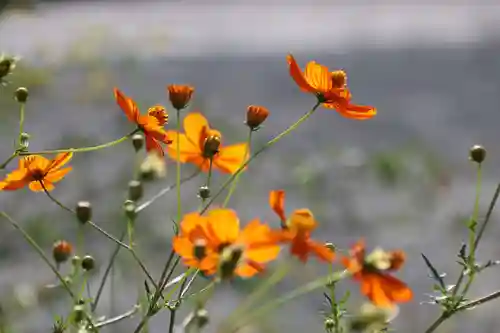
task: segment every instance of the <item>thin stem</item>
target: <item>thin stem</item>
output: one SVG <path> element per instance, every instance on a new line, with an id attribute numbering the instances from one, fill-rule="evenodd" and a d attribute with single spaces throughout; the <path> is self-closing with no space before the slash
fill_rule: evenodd
<path id="1" fill-rule="evenodd" d="M 113 267 L 114 262 L 118 254 L 121 247 L 118 243 L 115 249 L 112 254 L 102 278 L 96 294 L 95 299 L 91 306 L 91 311 L 94 312 L 97 306 L 106 283 L 107 278 L 111 271 Z M 126 232 L 127 231 L 123 231 L 121 237 L 120 235 L 120 240 L 121 242 L 125 238 Z"/>
<path id="2" fill-rule="evenodd" d="M 21 147 L 21 138 L 22 134 L 24 131 L 25 111 L 25 109 L 26 103 L 20 103 L 20 113 L 19 126 L 18 143 L 18 147 Z"/>
<path id="3" fill-rule="evenodd" d="M 227 206 L 233 193 L 237 186 L 238 181 L 241 175 L 241 173 L 239 173 L 231 184 L 231 186 L 225 199 L 222 206 L 223 208 Z M 245 159 L 251 150 L 251 146 L 252 134 L 254 132 L 251 128 L 248 135 L 247 144 L 244 156 L 245 156 Z"/>
<path id="4" fill-rule="evenodd" d="M 38 155 L 51 154 L 69 152 L 77 153 L 84 152 L 89 152 L 98 150 L 111 147 L 125 141 L 138 131 L 138 128 L 129 134 L 116 140 L 103 144 L 94 146 L 78 148 L 69 148 L 63 149 L 49 150 L 34 152 L 21 152 L 18 154 L 22 156 L 27 155 Z"/>
<path id="5" fill-rule="evenodd" d="M 181 172 L 180 149 L 180 132 L 181 128 L 180 109 L 177 109 L 176 138 L 176 181 L 177 203 L 177 221 L 181 220 L 182 213 L 181 192 Z"/>
<path id="6" fill-rule="evenodd" d="M 156 194 L 148 200 L 140 205 L 136 208 L 135 212 L 138 213 L 146 208 L 156 201 L 158 199 L 173 189 L 177 187 L 177 184 L 172 184 L 163 189 Z M 199 169 L 189 176 L 182 179 L 181 178 L 180 184 L 182 184 L 191 180 L 197 176 L 202 172 Z"/>
<path id="7" fill-rule="evenodd" d="M 321 104 L 320 102 L 317 102 L 315 106 L 311 110 L 305 114 L 298 120 L 284 131 L 269 141 L 262 147 L 258 150 L 239 168 L 226 180 L 216 194 L 210 198 L 210 199 L 203 209 L 201 210 L 200 214 L 203 214 L 210 206 L 215 200 L 231 183 L 244 169 L 249 163 L 262 153 L 268 149 L 284 137 L 300 126 L 300 125 L 312 115 Z"/>
<path id="8" fill-rule="evenodd" d="M 175 324 L 176 310 L 178 309 L 174 308 L 172 309 L 170 309 L 170 317 L 168 333 L 173 333 Z"/>
<path id="9" fill-rule="evenodd" d="M 0 169 L 2 170 L 6 168 L 9 163 L 19 155 L 19 151 L 14 151 L 16 152 L 12 153 L 10 157 L 0 165 Z"/>
<path id="10" fill-rule="evenodd" d="M 348 276 L 350 274 L 346 271 L 341 271 L 331 275 L 314 280 L 302 286 L 268 302 L 253 311 L 249 311 L 245 316 L 240 316 L 241 320 L 230 327 L 231 329 L 227 332 L 236 332 L 239 328 L 243 327 L 248 323 L 255 320 L 262 315 L 267 313 L 288 302 L 298 297 L 324 287 L 326 283 L 333 281 L 338 281 Z"/>
<path id="11" fill-rule="evenodd" d="M 480 305 L 498 298 L 500 297 L 500 290 L 498 290 L 486 296 L 469 302 L 460 306 L 456 309 L 457 312 L 460 311 L 466 310 Z"/>
<path id="12" fill-rule="evenodd" d="M 135 305 L 132 309 L 122 314 L 104 321 L 100 322 L 95 325 L 96 328 L 99 328 L 113 324 L 133 316 L 140 309 L 140 305 Z"/>
<path id="13" fill-rule="evenodd" d="M 16 229 L 20 232 L 25 239 L 40 256 L 53 272 L 56 276 L 61 284 L 71 297 L 75 300 L 75 296 L 73 292 L 70 287 L 54 265 L 52 263 L 41 248 L 31 236 L 14 220 L 5 212 L 0 212 L 0 214 Z"/>

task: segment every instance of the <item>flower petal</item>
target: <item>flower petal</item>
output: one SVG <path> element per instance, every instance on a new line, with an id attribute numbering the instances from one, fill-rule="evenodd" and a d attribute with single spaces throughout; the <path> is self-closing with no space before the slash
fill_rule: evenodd
<path id="1" fill-rule="evenodd" d="M 192 160 L 192 159 L 197 157 L 201 157 L 201 152 L 198 147 L 191 142 L 186 135 L 181 133 L 179 134 L 175 131 L 168 131 L 167 135 L 173 142 L 167 146 L 167 152 L 170 157 L 175 160 L 177 159 L 177 144 L 176 140 L 179 139 L 180 153 L 179 158 L 181 162 L 185 163 Z"/>
<path id="2" fill-rule="evenodd" d="M 224 146 L 219 149 L 219 153 L 214 157 L 213 162 L 214 166 L 224 173 L 234 174 L 243 164 L 247 159 L 249 155 L 249 151 L 247 143 L 242 143 L 228 146 Z M 247 168 L 245 166 L 244 170 Z"/>
<path id="3" fill-rule="evenodd" d="M 330 72 L 327 67 L 318 63 L 314 61 L 310 61 L 306 66 L 304 73 L 304 77 L 308 84 L 315 89 L 315 91 L 324 93 L 330 91 L 332 88 L 332 77 Z"/>
<path id="4" fill-rule="evenodd" d="M 292 78 L 302 91 L 311 93 L 315 93 L 317 92 L 308 82 L 305 78 L 294 57 L 290 54 L 288 55 L 287 56 L 287 60 L 289 67 L 289 73 Z"/>
<path id="5" fill-rule="evenodd" d="M 208 121 L 201 113 L 196 112 L 192 112 L 187 115 L 184 119 L 183 123 L 185 132 L 187 137 L 191 143 L 197 146 L 200 150 L 202 149 L 201 144 L 201 140 L 204 133 L 210 129 Z"/>
<path id="6" fill-rule="evenodd" d="M 280 218 L 283 223 L 286 221 L 286 218 L 284 210 L 285 208 L 285 191 L 283 190 L 274 190 L 270 192 L 269 199 L 269 204 L 271 208 Z"/>
<path id="7" fill-rule="evenodd" d="M 54 183 L 59 181 L 63 179 L 67 173 L 69 173 L 72 169 L 72 167 L 66 167 L 68 168 L 61 169 L 54 171 L 49 172 L 44 178 L 44 180 L 51 182 L 49 183 Z"/>
<path id="8" fill-rule="evenodd" d="M 53 190 L 55 188 L 53 184 L 49 181 L 47 180 L 44 180 L 40 181 L 33 181 L 29 183 L 29 188 L 34 192 L 40 192 L 45 191 L 45 190 L 49 192 Z M 42 185 L 43 183 L 43 187 Z"/>
<path id="9" fill-rule="evenodd" d="M 308 244 L 310 251 L 316 255 L 316 257 L 322 261 L 327 262 L 332 262 L 335 258 L 335 253 L 329 249 L 322 243 L 311 240 L 309 240 Z"/>
<path id="10" fill-rule="evenodd" d="M 149 152 L 153 151 L 157 153 L 158 153 L 159 156 L 163 157 L 164 155 L 164 151 L 162 147 L 158 141 L 153 137 L 150 135 L 145 135 L 146 151 Z"/>
<path id="11" fill-rule="evenodd" d="M 211 235 L 220 243 L 227 243 L 232 244 L 237 240 L 239 233 L 239 219 L 235 211 L 228 209 L 224 209 L 213 209 L 207 214 L 208 220 L 208 229 Z"/>
<path id="12" fill-rule="evenodd" d="M 137 106 L 134 101 L 123 93 L 117 88 L 114 88 L 114 95 L 117 103 L 125 114 L 130 122 L 135 123 L 137 124 L 140 113 Z"/>
<path id="13" fill-rule="evenodd" d="M 56 157 L 51 161 L 49 166 L 47 167 L 46 172 L 50 172 L 52 170 L 56 170 L 68 163 L 71 159 L 74 153 L 70 152 L 64 152 L 56 155 Z"/>

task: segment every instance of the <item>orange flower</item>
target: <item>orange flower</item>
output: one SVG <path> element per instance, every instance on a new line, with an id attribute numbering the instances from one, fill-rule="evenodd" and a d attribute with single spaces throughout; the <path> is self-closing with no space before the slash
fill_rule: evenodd
<path id="1" fill-rule="evenodd" d="M 316 228 L 317 222 L 309 209 L 298 209 L 293 211 L 289 219 L 287 219 L 284 211 L 285 201 L 285 192 L 282 190 L 275 190 L 270 192 L 269 202 L 271 207 L 276 214 L 280 217 L 283 230 L 275 233 L 275 236 L 282 242 L 290 242 L 291 246 L 290 250 L 291 254 L 297 256 L 302 262 L 306 262 L 311 253 L 321 260 L 327 262 L 332 262 L 335 257 L 334 253 L 322 243 L 312 240 L 310 237 L 311 232 Z"/>
<path id="2" fill-rule="evenodd" d="M 276 258 L 280 250 L 279 246 L 271 236 L 271 230 L 267 225 L 263 224 L 257 219 L 251 221 L 241 231 L 238 215 L 231 209 L 212 209 L 206 216 L 202 216 L 198 213 L 192 213 L 185 215 L 181 223 L 181 230 L 179 235 L 174 237 L 173 244 L 174 251 L 182 257 L 185 265 L 198 268 L 208 275 L 214 274 L 218 270 L 222 277 L 229 277 L 235 275 L 242 277 L 250 277 L 264 270 L 264 264 Z"/>
<path id="3" fill-rule="evenodd" d="M 119 89 L 115 88 L 114 93 L 116 101 L 129 120 L 131 122 L 136 124 L 140 130 L 144 133 L 147 151 L 156 151 L 160 156 L 164 156 L 164 152 L 160 142 L 167 144 L 171 143 L 163 126 L 168 123 L 168 115 L 164 107 L 159 105 L 149 108 L 147 115 L 141 115 L 139 110 L 134 100 L 130 98 L 120 91 Z"/>
<path id="4" fill-rule="evenodd" d="M 302 91 L 314 94 L 323 102 L 323 106 L 327 108 L 334 109 L 342 115 L 348 118 L 360 120 L 370 119 L 377 114 L 375 107 L 351 104 L 351 94 L 346 84 L 347 76 L 345 72 L 341 70 L 330 72 L 327 67 L 311 60 L 306 66 L 304 72 L 302 72 L 293 56 L 290 54 L 286 57 L 289 65 L 289 72 L 291 76 Z"/>
<path id="5" fill-rule="evenodd" d="M 68 167 L 61 169 L 72 157 L 72 152 L 65 152 L 57 155 L 52 161 L 42 156 L 38 155 L 33 155 L 27 156 L 19 160 L 18 168 L 7 175 L 5 179 L 0 182 L 0 190 L 17 190 L 29 184 L 30 191 L 38 192 L 46 190 L 50 191 L 54 189 L 54 184 L 64 178 L 67 173 L 72 170 L 72 167 Z"/>
<path id="6" fill-rule="evenodd" d="M 169 94 L 169 98 L 171 102 L 175 109 L 180 110 L 185 108 L 189 102 L 194 92 L 194 88 L 188 85 L 169 85 L 167 88 Z"/>
<path id="7" fill-rule="evenodd" d="M 360 281 L 361 285 L 361 293 L 366 296 L 376 305 L 382 307 L 393 307 L 395 302 L 409 302 L 413 297 L 411 289 L 403 282 L 389 274 L 389 272 L 397 270 L 402 266 L 405 260 L 405 254 L 401 251 L 394 251 L 386 252 L 380 249 L 376 249 L 369 255 L 365 257 L 365 244 L 363 240 L 359 240 L 351 249 L 351 257 L 342 257 L 342 262 L 348 271 L 352 273 L 355 280 Z"/>
<path id="8" fill-rule="evenodd" d="M 205 144 L 208 138 L 212 138 L 216 141 L 221 141 L 221 133 L 216 130 L 211 129 L 205 117 L 200 113 L 189 113 L 184 120 L 184 127 L 185 133 L 179 133 L 180 157 L 181 163 L 192 163 L 198 166 L 202 171 L 207 172 L 210 166 L 210 157 L 205 148 Z M 246 143 L 242 143 L 229 146 L 220 145 L 212 159 L 213 167 L 225 173 L 235 173 L 248 157 L 249 154 Z M 167 152 L 171 158 L 177 159 L 177 151 L 176 147 L 177 131 L 167 131 L 168 137 L 173 139 L 173 144 L 169 145 Z"/>

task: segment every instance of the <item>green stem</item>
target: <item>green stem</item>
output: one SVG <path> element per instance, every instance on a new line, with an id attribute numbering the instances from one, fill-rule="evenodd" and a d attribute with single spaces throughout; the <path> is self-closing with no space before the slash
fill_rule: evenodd
<path id="1" fill-rule="evenodd" d="M 5 212 L 0 212 L 0 216 L 1 215 L 16 229 L 20 232 L 25 239 L 31 246 L 40 256 L 53 272 L 56 276 L 61 284 L 71 297 L 71 298 L 75 299 L 75 295 L 68 284 L 65 280 L 61 275 L 55 266 L 45 254 L 41 248 L 31 236 L 15 221 Z"/>
<path id="2" fill-rule="evenodd" d="M 231 183 L 244 169 L 249 163 L 262 153 L 271 147 L 280 140 L 287 135 L 297 128 L 312 115 L 321 104 L 321 102 L 317 102 L 315 106 L 311 110 L 305 114 L 298 120 L 284 131 L 274 138 L 269 141 L 262 147 L 258 150 L 239 168 L 226 180 L 216 194 L 210 198 L 210 199 L 203 209 L 201 210 L 200 214 L 203 214 L 210 206 L 215 200 Z"/>
<path id="3" fill-rule="evenodd" d="M 178 223 L 181 219 L 182 215 L 181 190 L 181 172 L 180 149 L 180 132 L 181 128 L 180 109 L 177 109 L 176 138 L 176 181 L 177 203 L 177 219 Z"/>
<path id="4" fill-rule="evenodd" d="M 239 321 L 230 327 L 230 330 L 226 331 L 229 333 L 235 332 L 246 325 L 246 324 L 255 320 L 262 315 L 269 314 L 273 310 L 282 305 L 296 298 L 311 292 L 317 289 L 323 288 L 328 282 L 341 280 L 350 274 L 346 271 L 341 271 L 331 275 L 314 280 L 296 289 L 270 301 L 253 311 L 249 311 L 245 316 L 241 316 Z"/>
<path id="5" fill-rule="evenodd" d="M 24 103 L 20 103 L 20 113 L 19 126 L 18 143 L 18 147 L 21 147 L 21 136 L 24 131 L 25 112 L 25 108 L 26 104 Z"/>
<path id="6" fill-rule="evenodd" d="M 227 206 L 233 193 L 236 188 L 239 179 L 241 175 L 241 173 L 239 173 L 231 184 L 231 186 L 225 199 L 222 206 L 223 208 Z M 253 130 L 251 129 L 250 128 L 247 141 L 247 145 L 244 156 L 247 158 L 247 156 L 251 150 L 250 147 L 251 147 L 251 143 Z"/>
<path id="7" fill-rule="evenodd" d="M 12 155 L 5 161 L 0 165 L 0 170 L 2 170 L 6 168 L 9 163 L 19 155 L 19 151 L 15 151 L 17 152 L 12 153 Z"/>
<path id="8" fill-rule="evenodd" d="M 138 131 L 138 129 L 125 136 L 119 139 L 103 144 L 95 146 L 86 147 L 78 148 L 69 148 L 63 149 L 49 150 L 34 152 L 21 152 L 18 154 L 22 156 L 29 155 L 37 155 L 52 154 L 68 152 L 78 153 L 83 152 L 89 152 L 98 150 L 111 147 L 125 141 Z"/>

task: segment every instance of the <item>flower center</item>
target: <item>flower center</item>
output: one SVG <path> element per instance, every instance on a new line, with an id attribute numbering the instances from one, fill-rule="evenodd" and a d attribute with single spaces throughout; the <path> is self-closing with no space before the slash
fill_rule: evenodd
<path id="1" fill-rule="evenodd" d="M 333 88 L 341 88 L 345 87 L 347 78 L 347 76 L 345 72 L 341 70 L 337 70 L 332 72 L 331 73 L 332 84 Z"/>
<path id="2" fill-rule="evenodd" d="M 163 126 L 168 123 L 168 118 L 169 118 L 165 108 L 164 107 L 160 105 L 155 105 L 157 106 L 150 107 L 148 110 L 148 115 L 153 117 L 157 119 L 158 121 L 160 126 Z"/>

